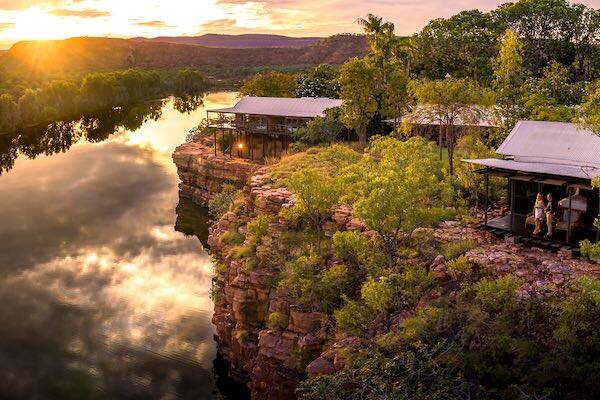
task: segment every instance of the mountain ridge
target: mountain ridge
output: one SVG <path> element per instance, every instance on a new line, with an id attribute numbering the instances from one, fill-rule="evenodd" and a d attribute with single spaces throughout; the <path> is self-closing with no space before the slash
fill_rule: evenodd
<path id="1" fill-rule="evenodd" d="M 74 72 L 132 68 L 173 68 L 227 65 L 228 66 L 270 66 L 332 64 L 341 64 L 351 57 L 362 57 L 367 53 L 368 47 L 364 36 L 344 34 L 317 40 L 312 44 L 296 47 L 215 48 L 191 44 L 169 43 L 167 42 L 95 37 L 80 37 L 61 40 L 37 41 L 24 41 L 16 43 L 4 55 L 0 61 L 4 69 L 43 73 L 67 73 Z"/>
<path id="2" fill-rule="evenodd" d="M 248 48 L 271 47 L 300 47 L 309 45 L 326 38 L 320 37 L 292 37 L 283 35 L 267 34 L 241 34 L 237 35 L 223 34 L 214 34 L 211 33 L 198 36 L 162 36 L 150 38 L 142 37 L 135 37 L 130 40 L 145 42 L 157 42 L 198 45 L 206 47 L 225 48 Z"/>

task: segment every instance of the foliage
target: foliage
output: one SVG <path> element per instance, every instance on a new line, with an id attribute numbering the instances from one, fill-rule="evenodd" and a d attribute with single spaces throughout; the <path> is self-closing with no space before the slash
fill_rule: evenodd
<path id="1" fill-rule="evenodd" d="M 592 243 L 587 239 L 580 242 L 580 250 L 582 255 L 590 257 L 592 259 L 600 259 L 600 245 L 596 243 Z"/>
<path id="2" fill-rule="evenodd" d="M 234 203 L 238 192 L 234 185 L 225 183 L 222 186 L 221 191 L 213 196 L 213 198 L 208 201 L 209 213 L 216 219 L 217 219 L 227 212 Z"/>
<path id="3" fill-rule="evenodd" d="M 323 64 L 315 67 L 306 73 L 302 74 L 298 80 L 298 87 L 295 93 L 296 97 L 311 97 L 315 98 L 319 97 L 334 98 L 338 98 L 340 89 L 338 79 L 338 71 L 334 66 Z"/>
<path id="4" fill-rule="evenodd" d="M 377 88 L 375 82 L 380 79 L 378 69 L 367 59 L 359 59 L 355 58 L 350 60 L 345 64 L 341 68 L 340 74 L 341 96 L 344 102 L 341 108 L 341 121 L 350 129 L 355 129 L 358 135 L 360 144 L 365 147 L 367 138 L 367 125 L 378 109 L 377 92 Z"/>
<path id="5" fill-rule="evenodd" d="M 588 90 L 588 94 L 583 105 L 583 112 L 586 124 L 592 128 L 600 136 L 600 81 L 597 82 L 589 85 Z"/>
<path id="6" fill-rule="evenodd" d="M 456 183 L 459 190 L 469 194 L 471 199 L 474 203 L 475 207 L 479 206 L 481 197 L 486 195 L 485 190 L 485 175 L 475 172 L 479 168 L 474 164 L 462 162 L 456 165 L 455 171 Z M 493 158 L 497 157 L 495 150 L 487 146 L 480 138 L 473 134 L 465 134 L 459 138 L 456 151 L 459 159 L 468 159 Z M 492 179 L 491 194 L 492 196 L 499 191 L 499 188 L 493 185 L 496 181 Z"/>
<path id="7" fill-rule="evenodd" d="M 333 143 L 343 131 L 344 127 L 339 120 L 339 109 L 327 110 L 325 117 L 317 117 L 309 122 L 306 127 L 301 128 L 294 133 L 294 139 L 308 145 L 317 145 L 323 143 Z"/>
<path id="8" fill-rule="evenodd" d="M 345 305 L 341 308 L 335 311 L 334 314 L 337 325 L 341 330 L 352 334 L 359 335 L 365 330 L 373 318 L 372 311 L 367 307 L 359 302 L 344 297 Z"/>
<path id="9" fill-rule="evenodd" d="M 415 306 L 419 300 L 436 285 L 436 279 L 423 268 L 419 266 L 410 265 L 405 267 L 397 282 L 399 287 L 399 300 L 406 306 Z"/>
<path id="10" fill-rule="evenodd" d="M 442 206 L 445 198 L 443 181 L 435 174 L 437 162 L 434 149 L 430 143 L 418 136 L 403 142 L 390 138 L 378 138 L 374 140 L 361 161 L 347 168 L 342 175 L 344 185 L 354 190 L 345 197 L 353 203 L 354 215 L 364 221 L 368 228 L 377 232 L 381 239 L 390 266 L 394 265 L 396 249 L 404 237 L 417 227 L 425 225 L 437 219 L 437 210 Z"/>
<path id="11" fill-rule="evenodd" d="M 282 330 L 286 328 L 287 328 L 289 321 L 289 317 L 281 312 L 276 311 L 271 313 L 270 312 L 268 319 L 268 325 L 269 329 L 276 330 Z"/>
<path id="12" fill-rule="evenodd" d="M 182 69 L 177 72 L 174 79 L 174 93 L 180 95 L 182 94 L 197 93 L 205 91 L 208 87 L 205 76 L 201 71 L 194 69 Z"/>
<path id="13" fill-rule="evenodd" d="M 395 294 L 395 288 L 387 277 L 382 277 L 377 280 L 371 277 L 361 286 L 361 297 L 365 304 L 371 308 L 374 312 L 387 311 L 392 307 Z"/>
<path id="14" fill-rule="evenodd" d="M 473 266 L 465 255 L 462 255 L 455 259 L 452 259 L 446 263 L 447 271 L 448 275 L 454 279 L 460 281 L 468 280 L 471 275 L 473 271 Z"/>
<path id="15" fill-rule="evenodd" d="M 394 119 L 394 133 L 398 135 L 398 123 L 404 111 L 406 111 L 412 100 L 412 99 L 409 93 L 409 78 L 403 65 L 397 64 L 392 69 L 386 83 L 384 95 L 385 99 L 386 115 Z"/>
<path id="16" fill-rule="evenodd" d="M 337 203 L 340 195 L 340 190 L 338 182 L 334 179 L 325 176 L 314 169 L 306 168 L 293 173 L 289 180 L 289 187 L 297 196 L 297 201 L 294 208 L 300 211 L 311 223 L 317 234 L 317 245 L 319 251 L 320 249 L 321 235 L 322 225 L 326 218 L 331 212 L 331 208 Z"/>
<path id="17" fill-rule="evenodd" d="M 220 240 L 223 244 L 228 245 L 240 245 L 244 243 L 245 239 L 244 235 L 240 234 L 240 233 L 232 231 L 226 231 L 220 236 Z"/>
<path id="18" fill-rule="evenodd" d="M 217 142 L 218 150 L 224 154 L 233 152 L 233 147 L 235 143 L 236 138 L 234 133 L 227 131 L 229 132 L 224 132 L 217 136 Z"/>
<path id="19" fill-rule="evenodd" d="M 453 260 L 463 255 L 467 252 L 472 249 L 478 245 L 474 242 L 469 240 L 459 240 L 457 241 L 452 241 L 445 244 L 442 247 L 444 258 L 447 260 Z"/>
<path id="20" fill-rule="evenodd" d="M 378 238 L 374 237 L 368 238 L 358 232 L 352 231 L 334 232 L 332 247 L 334 254 L 349 264 L 364 268 L 369 275 L 376 276 L 382 272 L 387 263 L 381 244 Z"/>
<path id="21" fill-rule="evenodd" d="M 273 97 L 294 97 L 298 85 L 294 75 L 276 71 L 260 72 L 245 82 L 240 89 L 240 96 L 246 96 Z"/>
<path id="22" fill-rule="evenodd" d="M 490 103 L 490 95 L 488 91 L 479 86 L 476 82 L 464 79 L 450 78 L 436 81 L 424 80 L 413 83 L 413 90 L 418 102 L 423 105 L 419 112 L 429 120 L 436 122 L 444 128 L 448 153 L 450 175 L 454 175 L 454 152 L 456 141 L 456 127 L 459 122 L 466 123 L 473 123 L 481 120 L 484 115 L 485 106 Z"/>
<path id="23" fill-rule="evenodd" d="M 255 218 L 247 224 L 247 230 L 246 237 L 250 243 L 255 244 L 259 244 L 262 240 L 268 233 L 268 228 L 269 224 L 273 221 L 274 217 L 269 215 L 260 215 Z"/>
<path id="24" fill-rule="evenodd" d="M 484 279 L 480 281 L 475 285 L 475 289 L 477 298 L 485 308 L 495 311 L 514 308 L 516 304 L 517 298 L 515 293 L 522 283 L 521 280 L 511 275 L 506 275 L 495 280 Z"/>

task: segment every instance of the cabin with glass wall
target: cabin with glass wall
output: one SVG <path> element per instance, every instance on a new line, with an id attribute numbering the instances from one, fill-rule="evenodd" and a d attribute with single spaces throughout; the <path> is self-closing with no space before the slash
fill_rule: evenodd
<path id="1" fill-rule="evenodd" d="M 592 180 L 600 176 L 600 136 L 576 124 L 555 122 L 520 121 L 497 151 L 499 158 L 462 160 L 483 167 L 476 171 L 485 175 L 486 189 L 486 207 L 484 227 L 498 233 L 510 234 L 516 241 L 560 249 L 565 246 L 577 248 L 580 241 L 586 239 L 596 242 L 600 240 L 600 231 L 594 223 L 600 212 L 600 198 L 598 189 L 592 186 Z M 488 219 L 489 182 L 491 178 L 506 180 L 507 194 L 507 214 L 493 219 Z M 544 210 L 541 222 L 542 230 L 536 233 L 536 217 L 535 212 L 536 198 L 539 193 L 543 196 Z M 549 227 L 546 213 L 548 209 L 553 211 L 552 226 Z M 552 207 L 549 207 L 548 193 L 552 196 Z"/>

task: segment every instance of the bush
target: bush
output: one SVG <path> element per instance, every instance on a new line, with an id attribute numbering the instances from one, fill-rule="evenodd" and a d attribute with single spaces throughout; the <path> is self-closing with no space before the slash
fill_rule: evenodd
<path id="1" fill-rule="evenodd" d="M 245 236 L 237 232 L 231 231 L 226 231 L 221 235 L 220 239 L 221 243 L 222 243 L 226 245 L 241 245 L 245 240 Z"/>
<path id="2" fill-rule="evenodd" d="M 516 290 L 521 286 L 522 282 L 520 279 L 512 275 L 506 275 L 495 280 L 483 279 L 475 285 L 476 297 L 482 304 L 484 308 L 486 308 L 492 311 L 499 311 L 507 309 L 513 309 L 517 304 Z"/>
<path id="3" fill-rule="evenodd" d="M 283 329 L 287 328 L 289 321 L 289 317 L 281 312 L 275 311 L 270 314 L 268 318 L 268 325 L 269 329 L 276 330 L 283 330 Z"/>
<path id="4" fill-rule="evenodd" d="M 349 274 L 347 266 L 342 264 L 335 264 L 328 268 L 321 271 L 319 279 L 317 283 L 317 294 L 324 312 L 329 312 L 341 304 L 343 294 L 347 292 L 347 289 L 352 277 Z"/>
<path id="5" fill-rule="evenodd" d="M 361 265 L 373 276 L 379 275 L 387 265 L 381 245 L 378 238 L 368 238 L 358 232 L 352 231 L 346 231 L 344 232 L 335 232 L 332 238 L 334 240 L 332 245 L 334 254 L 348 263 L 354 265 Z"/>
<path id="6" fill-rule="evenodd" d="M 418 266 L 406 266 L 404 272 L 399 276 L 398 283 L 400 290 L 400 295 L 405 303 L 410 306 L 415 304 L 429 291 L 436 286 L 437 280 L 423 268 Z"/>
<path id="7" fill-rule="evenodd" d="M 234 134 L 230 132 L 226 132 L 217 137 L 217 142 L 218 150 L 223 153 L 230 153 L 233 149 L 233 148 L 235 141 L 235 136 Z"/>
<path id="8" fill-rule="evenodd" d="M 220 192 L 214 195 L 212 199 L 210 199 L 208 203 L 209 213 L 216 219 L 218 219 L 228 211 L 229 211 L 236 199 L 238 192 L 236 188 L 231 184 L 223 184 Z"/>
<path id="9" fill-rule="evenodd" d="M 587 256 L 591 259 L 600 259 L 600 244 L 598 243 L 592 243 L 588 240 L 587 239 L 585 240 L 580 242 L 580 251 L 582 255 Z"/>
<path id="10" fill-rule="evenodd" d="M 466 240 L 462 240 L 460 241 L 450 242 L 442 246 L 443 253 L 445 260 L 454 260 L 463 255 L 470 250 L 476 247 L 476 243 L 472 241 Z"/>
<path id="11" fill-rule="evenodd" d="M 396 293 L 395 289 L 387 277 L 383 277 L 378 280 L 374 280 L 371 276 L 363 285 L 361 289 L 361 296 L 365 303 L 373 310 L 377 312 L 389 310 L 393 305 L 394 298 Z"/>
<path id="12" fill-rule="evenodd" d="M 274 217 L 269 215 L 261 215 L 251 220 L 247 225 L 247 230 L 246 237 L 248 238 L 249 242 L 255 245 L 260 243 L 263 237 L 267 235 L 268 229 L 269 224 L 273 221 Z"/>
<path id="13" fill-rule="evenodd" d="M 233 247 L 227 256 L 231 258 L 237 260 L 243 259 L 251 257 L 254 253 L 254 248 L 251 246 L 243 245 Z"/>
<path id="14" fill-rule="evenodd" d="M 344 296 L 346 303 L 341 309 L 335 311 L 334 314 L 338 327 L 342 330 L 355 335 L 360 335 L 367 327 L 374 317 L 371 310 L 364 305 L 356 301 L 351 300 Z"/>
<path id="15" fill-rule="evenodd" d="M 471 275 L 473 271 L 472 266 L 467 257 L 463 255 L 454 260 L 449 261 L 446 263 L 447 271 L 448 275 L 454 279 L 459 281 L 468 279 Z"/>

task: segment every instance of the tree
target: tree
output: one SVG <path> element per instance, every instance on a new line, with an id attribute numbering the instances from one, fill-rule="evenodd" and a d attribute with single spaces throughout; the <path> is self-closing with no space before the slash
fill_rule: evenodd
<path id="1" fill-rule="evenodd" d="M 353 58 L 343 65 L 340 72 L 341 96 L 344 102 L 341 108 L 341 121 L 350 129 L 355 129 L 358 135 L 361 146 L 366 146 L 367 135 L 366 131 L 368 123 L 378 110 L 377 92 L 376 83 L 379 78 L 378 72 L 374 65 L 367 59 L 363 59 Z"/>
<path id="2" fill-rule="evenodd" d="M 586 124 L 592 128 L 596 133 L 600 135 L 600 81 L 593 84 L 590 84 L 588 88 L 588 94 L 583 105 L 583 112 Z"/>
<path id="3" fill-rule="evenodd" d="M 326 115 L 323 117 L 318 117 L 309 122 L 306 127 L 297 130 L 293 135 L 295 140 L 310 145 L 316 145 L 322 143 L 333 143 L 343 131 L 344 127 L 339 120 L 339 110 L 336 109 L 326 110 Z"/>
<path id="4" fill-rule="evenodd" d="M 245 82 L 240 90 L 240 95 L 245 96 L 276 97 L 294 97 L 298 85 L 296 79 L 293 75 L 277 71 L 271 71 L 267 72 L 259 73 Z"/>
<path id="5" fill-rule="evenodd" d="M 414 50 L 414 69 L 417 74 L 430 79 L 441 79 L 447 74 L 459 78 L 469 78 L 486 83 L 491 79 L 491 67 L 489 60 L 493 57 L 496 50 L 499 28 L 498 24 L 490 14 L 475 10 L 468 10 L 446 19 L 436 19 L 432 21 L 419 33 L 411 37 Z"/>
<path id="6" fill-rule="evenodd" d="M 339 84 L 338 80 L 339 72 L 335 67 L 324 64 L 316 67 L 300 77 L 298 87 L 296 90 L 296 97 L 315 97 L 339 98 Z"/>
<path id="7" fill-rule="evenodd" d="M 309 168 L 304 168 L 292 174 L 289 180 L 289 188 L 296 194 L 298 199 L 294 208 L 303 215 L 307 217 L 317 232 L 317 247 L 320 252 L 322 225 L 326 218 L 331 213 L 331 209 L 337 202 L 340 195 L 338 182 L 315 169 Z"/>
<path id="8" fill-rule="evenodd" d="M 2 94 L 0 97 L 0 132 L 7 132 L 11 131 L 16 128 L 18 122 L 18 118 L 17 105 L 14 99 L 11 95 L 7 94 Z"/>
<path id="9" fill-rule="evenodd" d="M 371 55 L 374 60 L 376 65 L 382 73 L 383 83 L 387 82 L 389 65 L 396 57 L 396 51 L 398 47 L 398 40 L 394 32 L 395 28 L 394 24 L 390 22 L 383 22 L 383 19 L 372 14 L 368 14 L 365 19 L 358 19 L 358 23 L 362 26 L 367 38 L 367 40 L 371 47 L 372 53 Z"/>
<path id="10" fill-rule="evenodd" d="M 394 134 L 398 134 L 398 123 L 409 104 L 411 99 L 410 98 L 408 89 L 409 83 L 409 79 L 407 73 L 402 65 L 396 65 L 392 71 L 387 82 L 384 97 L 385 103 L 387 110 L 386 114 L 391 115 L 394 120 Z"/>
<path id="11" fill-rule="evenodd" d="M 493 87 L 496 93 L 499 115 L 507 132 L 519 119 L 523 118 L 525 113 L 523 109 L 522 99 L 523 93 L 523 87 L 526 77 L 526 71 L 524 66 L 523 53 L 523 45 L 515 32 L 511 30 L 507 30 L 502 38 L 499 52 L 494 63 L 494 76 Z"/>
<path id="12" fill-rule="evenodd" d="M 205 91 L 207 87 L 206 79 L 204 75 L 201 71 L 193 69 L 183 69 L 179 70 L 175 76 L 174 83 L 174 93 L 180 96 L 188 94 L 196 94 Z"/>
<path id="13" fill-rule="evenodd" d="M 457 134 L 456 130 L 458 122 L 465 125 L 479 121 L 485 113 L 485 107 L 489 100 L 488 93 L 474 82 L 469 80 L 449 78 L 450 79 L 432 81 L 424 80 L 414 84 L 413 89 L 418 102 L 422 106 L 416 111 L 429 120 L 437 122 L 445 131 L 449 162 L 449 174 L 454 175 L 454 151 Z M 439 143 L 441 148 L 441 129 Z"/>
<path id="14" fill-rule="evenodd" d="M 469 193 L 474 201 L 476 209 L 479 206 L 480 194 L 485 193 L 484 184 L 484 175 L 475 172 L 478 167 L 474 164 L 463 162 L 458 164 L 455 171 L 457 180 L 463 190 Z M 457 153 L 461 159 L 494 158 L 496 157 L 495 149 L 490 148 L 484 144 L 476 134 L 468 134 L 463 136 L 458 140 L 457 147 Z"/>
<path id="15" fill-rule="evenodd" d="M 389 137 L 380 137 L 373 141 L 361 161 L 345 169 L 341 174 L 343 186 L 354 188 L 346 200 L 352 204 L 354 215 L 364 221 L 368 229 L 375 231 L 379 234 L 390 266 L 395 264 L 396 250 L 404 237 L 408 237 L 415 228 L 425 225 L 436 218 L 445 198 L 443 184 L 436 173 L 439 167 L 434 148 L 428 141 L 420 137 L 415 137 L 403 142 Z"/>

